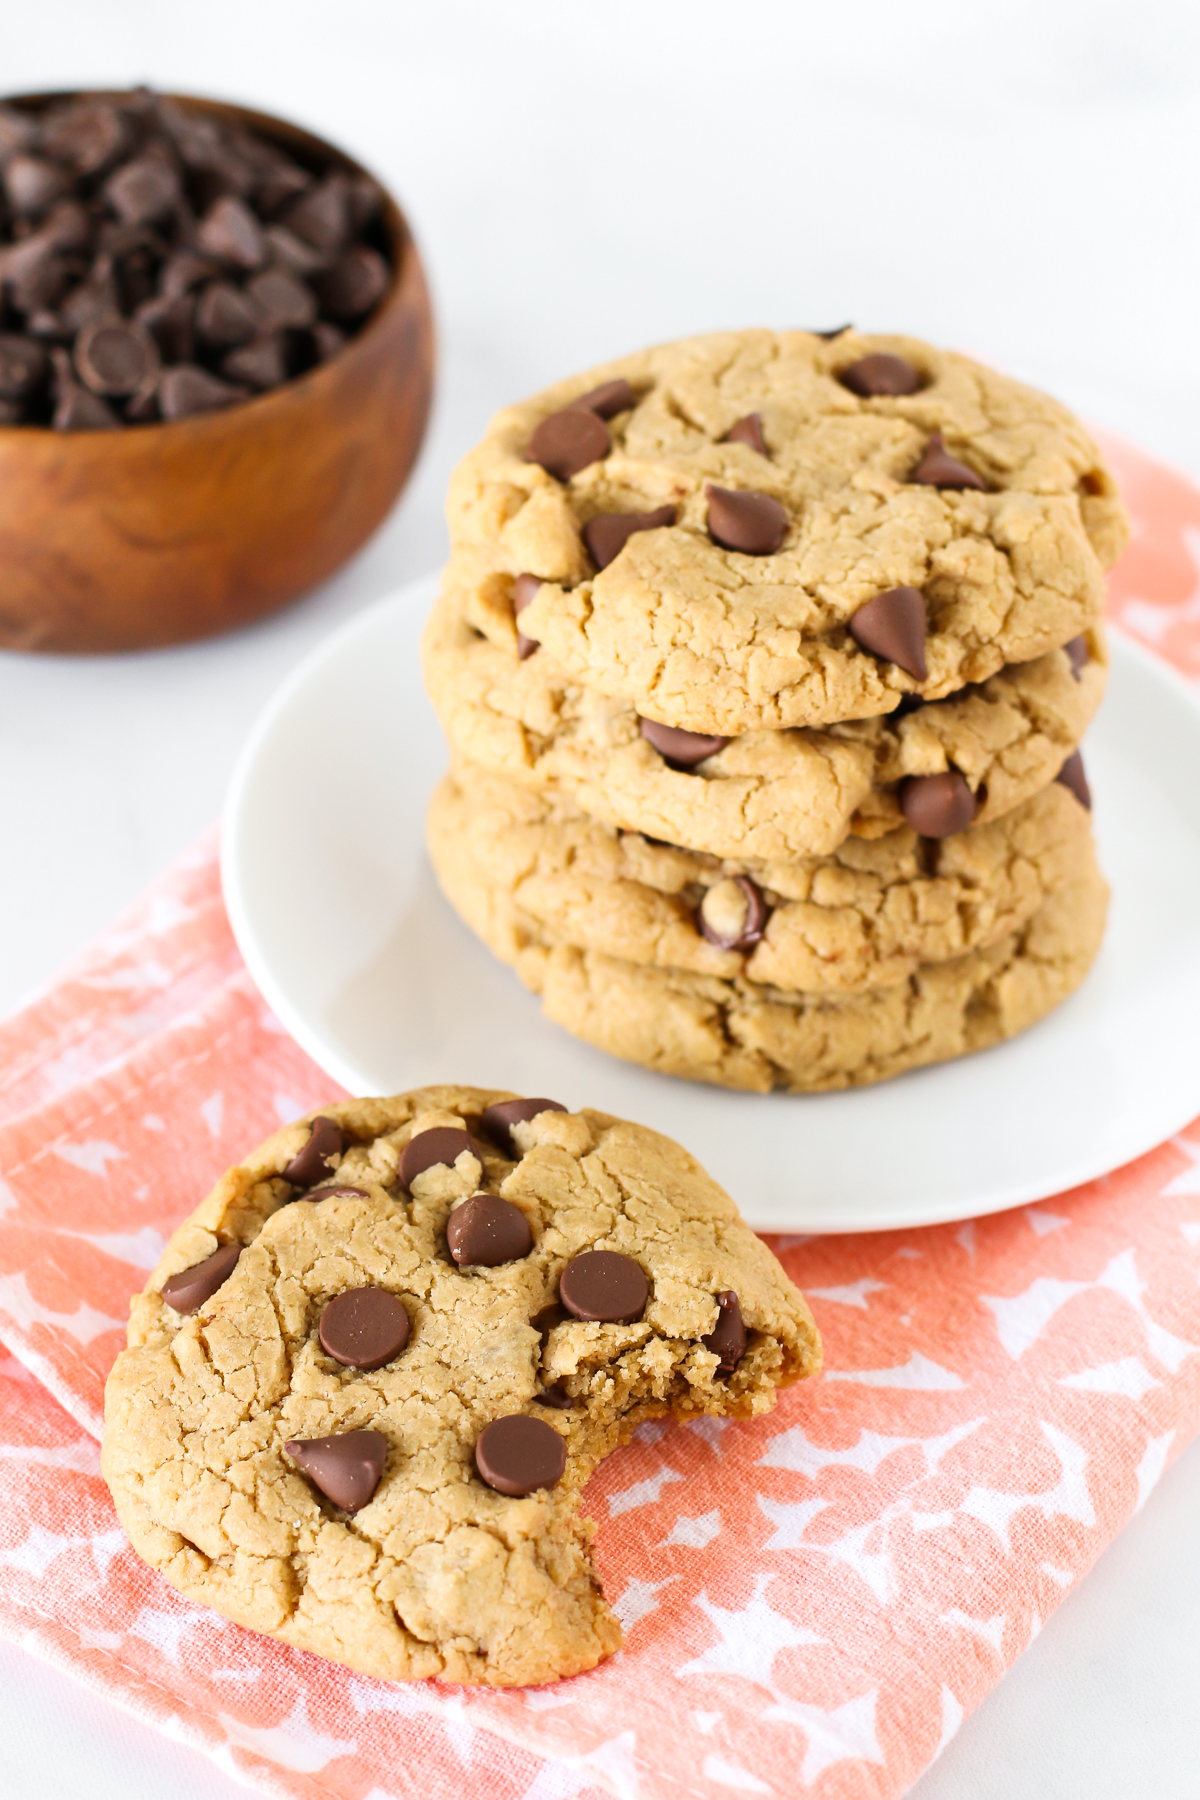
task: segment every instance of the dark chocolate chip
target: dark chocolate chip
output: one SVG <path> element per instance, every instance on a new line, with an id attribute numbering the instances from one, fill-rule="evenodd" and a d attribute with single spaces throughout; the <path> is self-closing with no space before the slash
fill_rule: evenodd
<path id="1" fill-rule="evenodd" d="M 1082 680 L 1081 672 L 1090 659 L 1090 650 L 1087 637 L 1081 634 L 1068 642 L 1064 647 L 1072 666 L 1072 672 L 1076 680 Z"/>
<path id="2" fill-rule="evenodd" d="M 221 380 L 197 365 L 181 364 L 164 371 L 158 386 L 159 408 L 165 420 L 176 420 L 224 408 L 247 397 L 247 389 Z"/>
<path id="3" fill-rule="evenodd" d="M 253 301 L 240 289 L 228 281 L 218 280 L 207 284 L 201 291 L 196 302 L 194 321 L 197 335 L 204 344 L 213 348 L 230 348 L 252 341 L 261 329 L 261 316 Z"/>
<path id="4" fill-rule="evenodd" d="M 550 1331 L 570 1317 L 565 1308 L 557 1302 L 553 1302 L 540 1309 L 530 1322 L 533 1328 L 545 1339 Z"/>
<path id="5" fill-rule="evenodd" d="M 819 330 L 808 328 L 809 334 L 825 341 L 832 341 L 853 329 L 853 325 L 849 323 L 836 328 Z"/>
<path id="6" fill-rule="evenodd" d="M 675 523 L 676 509 L 672 504 L 644 513 L 617 513 L 596 515 L 584 525 L 582 534 L 589 553 L 598 568 L 603 569 L 615 560 L 631 536 L 640 532 L 671 526 Z"/>
<path id="7" fill-rule="evenodd" d="M 199 248 L 240 269 L 250 270 L 259 268 L 267 261 L 267 251 L 262 229 L 254 214 L 244 201 L 233 195 L 225 195 L 213 203 L 197 228 L 196 241 Z"/>
<path id="8" fill-rule="evenodd" d="M 507 1155 L 515 1159 L 520 1157 L 521 1151 L 512 1136 L 511 1127 L 516 1123 L 528 1121 L 547 1111 L 564 1112 L 568 1109 L 556 1101 L 545 1098 L 521 1098 L 494 1103 L 485 1109 L 480 1119 L 480 1128 L 499 1145 Z"/>
<path id="9" fill-rule="evenodd" d="M 631 384 L 622 377 L 601 384 L 586 393 L 571 404 L 573 408 L 584 408 L 607 420 L 626 410 L 630 410 L 637 402 Z"/>
<path id="10" fill-rule="evenodd" d="M 1086 776 L 1080 751 L 1076 750 L 1066 760 L 1060 769 L 1056 780 L 1067 788 L 1084 808 L 1090 811 L 1092 806 L 1091 790 Z"/>
<path id="11" fill-rule="evenodd" d="M 902 586 L 882 592 L 857 609 L 848 622 L 849 633 L 865 650 L 895 664 L 918 680 L 924 681 L 927 677 L 925 642 L 927 627 L 927 609 L 923 594 L 916 587 Z"/>
<path id="12" fill-rule="evenodd" d="M 261 317 L 273 326 L 302 328 L 313 324 L 317 316 L 317 301 L 311 287 L 284 269 L 268 269 L 253 277 L 247 284 L 246 291 L 258 309 Z"/>
<path id="13" fill-rule="evenodd" d="M 561 1479 L 566 1467 L 566 1446 L 562 1437 L 544 1421 L 521 1414 L 513 1414 L 496 1420 L 485 1427 L 477 1440 L 474 1454 L 477 1471 L 484 1482 L 498 1492 L 513 1497 L 523 1497 L 539 1489 L 552 1487 Z"/>
<path id="14" fill-rule="evenodd" d="M 406 1307 L 396 1294 L 376 1286 L 363 1286 L 342 1292 L 327 1304 L 321 1314 L 318 1335 L 323 1348 L 338 1364 L 369 1371 L 379 1368 L 400 1354 L 407 1345 L 410 1334 L 410 1323 Z"/>
<path id="15" fill-rule="evenodd" d="M 931 436 L 920 459 L 908 477 L 909 483 L 930 485 L 942 489 L 973 489 L 989 491 L 988 485 L 978 474 L 947 451 L 940 433 L 935 432 Z"/>
<path id="16" fill-rule="evenodd" d="M 34 155 L 18 154 L 9 161 L 4 170 L 4 185 L 9 205 L 16 214 L 35 215 L 46 211 L 57 201 L 66 197 L 71 192 L 72 180 L 68 171 L 58 164 Z"/>
<path id="17" fill-rule="evenodd" d="M 117 169 L 104 184 L 104 196 L 120 217 L 129 224 L 151 224 L 166 218 L 183 198 L 178 172 L 164 156 L 145 154 Z"/>
<path id="18" fill-rule="evenodd" d="M 731 741 L 729 737 L 697 733 L 666 725 L 639 716 L 639 732 L 660 754 L 669 765 L 678 770 L 689 770 L 705 759 L 717 753 Z"/>
<path id="19" fill-rule="evenodd" d="M 540 578 L 526 573 L 517 576 L 513 584 L 512 599 L 514 619 L 519 619 L 520 615 L 531 603 L 538 589 L 542 584 Z M 539 641 L 524 634 L 518 627 L 517 634 L 517 644 L 519 659 L 524 661 L 539 648 Z"/>
<path id="20" fill-rule="evenodd" d="M 301 1150 L 286 1165 L 281 1172 L 283 1179 L 296 1186 L 309 1188 L 330 1174 L 334 1160 L 343 1154 L 345 1147 L 344 1134 L 335 1120 L 319 1115 L 311 1122 L 308 1138 Z"/>
<path id="21" fill-rule="evenodd" d="M 388 1453 L 388 1444 L 384 1434 L 374 1430 L 356 1430 L 314 1439 L 289 1439 L 284 1446 L 285 1452 L 335 1506 L 354 1513 L 369 1501 L 379 1484 Z"/>
<path id="22" fill-rule="evenodd" d="M 408 1191 L 416 1177 L 432 1166 L 443 1164 L 452 1168 L 463 1151 L 471 1152 L 483 1169 L 484 1155 L 481 1145 L 464 1129 L 453 1127 L 435 1127 L 418 1134 L 409 1141 L 400 1157 L 398 1167 L 398 1181 Z"/>
<path id="23" fill-rule="evenodd" d="M 0 426 L 7 426 L 19 424 L 24 420 L 25 407 L 23 402 L 19 400 L 9 400 L 0 398 Z"/>
<path id="24" fill-rule="evenodd" d="M 312 329 L 310 335 L 314 353 L 318 362 L 326 362 L 340 351 L 346 343 L 346 334 L 337 326 L 330 322 L 320 321 Z"/>
<path id="25" fill-rule="evenodd" d="M 709 534 L 714 542 L 727 549 L 754 555 L 769 555 L 779 550 L 787 534 L 790 521 L 785 508 L 773 497 L 755 490 L 729 490 L 709 484 L 705 489 L 708 502 L 707 521 Z"/>
<path id="26" fill-rule="evenodd" d="M 166 297 L 175 297 L 217 276 L 220 272 L 218 260 L 185 248 L 168 258 L 159 273 L 159 290 Z"/>
<path id="27" fill-rule="evenodd" d="M 286 342 L 281 333 L 272 333 L 231 351 L 221 361 L 221 372 L 227 377 L 261 391 L 279 386 L 286 380 L 289 372 Z"/>
<path id="28" fill-rule="evenodd" d="M 255 194 L 256 207 L 263 214 L 270 215 L 279 211 L 300 194 L 308 190 L 314 181 L 312 175 L 287 159 L 282 159 L 267 171 L 258 185 Z"/>
<path id="29" fill-rule="evenodd" d="M 42 145 L 52 157 L 71 166 L 79 175 L 90 176 L 96 174 L 127 146 L 128 136 L 122 117 L 114 106 L 100 100 L 86 100 L 72 103 L 43 120 Z"/>
<path id="30" fill-rule="evenodd" d="M 977 809 L 977 800 L 963 775 L 957 769 L 943 773 L 908 778 L 900 784 L 899 797 L 901 809 L 909 825 L 921 836 L 936 839 L 947 837 L 970 826 Z"/>
<path id="31" fill-rule="evenodd" d="M 329 266 L 330 258 L 283 225 L 271 225 L 266 229 L 265 236 L 270 252 L 277 262 L 299 276 L 310 276 Z"/>
<path id="32" fill-rule="evenodd" d="M 369 1198 L 369 1191 L 356 1186 L 345 1184 L 331 1183 L 309 1189 L 304 1197 L 307 1202 L 317 1202 L 340 1197 L 354 1197 Z"/>
<path id="33" fill-rule="evenodd" d="M 241 1246 L 236 1244 L 223 1246 L 199 1263 L 168 1278 L 160 1290 L 163 1300 L 181 1315 L 189 1316 L 195 1313 L 223 1284 L 231 1274 L 241 1254 Z"/>
<path id="34" fill-rule="evenodd" d="M 557 1410 L 568 1410 L 574 1406 L 574 1401 L 562 1382 L 558 1381 L 544 1387 L 532 1397 L 535 1403 Z"/>
<path id="35" fill-rule="evenodd" d="M 108 396 L 128 396 L 152 382 L 158 371 L 160 360 L 157 346 L 149 331 L 142 325 L 123 320 L 104 320 L 86 326 L 78 335 L 74 348 L 74 364 L 79 377 L 93 393 Z"/>
<path id="36" fill-rule="evenodd" d="M 358 245 L 346 251 L 327 272 L 314 276 L 314 285 L 324 310 L 336 320 L 346 322 L 360 318 L 379 302 L 387 289 L 390 277 L 387 265 L 378 253 L 366 246 Z"/>
<path id="37" fill-rule="evenodd" d="M 477 1194 L 454 1209 L 450 1215 L 446 1230 L 447 1242 L 453 1260 L 460 1266 L 497 1266 L 527 1257 L 533 1245 L 532 1233 L 525 1213 L 512 1202 L 495 1195 Z"/>
<path id="38" fill-rule="evenodd" d="M 762 891 L 752 878 L 741 875 L 721 880 L 708 889 L 699 906 L 697 916 L 700 931 L 706 940 L 721 949 L 743 951 L 751 948 L 761 940 L 771 910 Z"/>
<path id="39" fill-rule="evenodd" d="M 51 422 L 54 429 L 62 431 L 121 429 L 122 421 L 103 399 L 77 384 L 73 383 L 67 386 L 60 384 L 57 398 Z"/>
<path id="40" fill-rule="evenodd" d="M 0 339 L 0 396 L 9 401 L 22 399 L 33 391 L 44 380 L 49 364 L 44 348 L 35 340 L 18 335 L 2 335 Z"/>
<path id="41" fill-rule="evenodd" d="M 552 414 L 542 420 L 531 434 L 526 451 L 528 460 L 539 465 L 558 481 L 566 482 L 583 469 L 608 456 L 612 445 L 607 426 L 595 413 L 586 409 L 568 408 Z"/>
<path id="42" fill-rule="evenodd" d="M 738 1296 L 734 1290 L 724 1290 L 717 1294 L 719 1313 L 714 1331 L 701 1340 L 705 1347 L 719 1356 L 719 1368 L 724 1371 L 730 1371 L 736 1367 L 746 1349 L 747 1334 L 742 1318 Z"/>
<path id="43" fill-rule="evenodd" d="M 862 397 L 886 396 L 890 397 L 908 395 L 918 391 L 925 385 L 920 372 L 904 358 L 884 353 L 872 353 L 841 370 L 837 378 L 844 387 Z"/>
<path id="44" fill-rule="evenodd" d="M 724 435 L 724 442 L 739 443 L 747 446 L 765 457 L 770 454 L 764 438 L 761 415 L 757 412 L 752 412 L 737 420 Z"/>
<path id="45" fill-rule="evenodd" d="M 619 1252 L 600 1250 L 585 1252 L 572 1258 L 566 1265 L 560 1278 L 559 1293 L 561 1302 L 574 1317 L 585 1320 L 615 1323 L 629 1323 L 641 1317 L 649 1297 L 649 1284 L 644 1271 L 634 1259 Z"/>
<path id="46" fill-rule="evenodd" d="M 171 362 L 190 362 L 195 354 L 194 301 L 189 293 L 181 293 L 172 297 L 161 293 L 138 306 L 135 316 L 152 334 L 163 357 Z"/>
<path id="47" fill-rule="evenodd" d="M 120 300 L 111 257 L 99 256 L 86 277 L 60 304 L 60 315 L 67 328 L 77 331 L 95 321 L 120 318 Z"/>
<path id="48" fill-rule="evenodd" d="M 351 233 L 350 195 L 346 178 L 337 172 L 307 189 L 282 215 L 282 223 L 291 231 L 320 251 L 332 256 L 344 247 Z"/>

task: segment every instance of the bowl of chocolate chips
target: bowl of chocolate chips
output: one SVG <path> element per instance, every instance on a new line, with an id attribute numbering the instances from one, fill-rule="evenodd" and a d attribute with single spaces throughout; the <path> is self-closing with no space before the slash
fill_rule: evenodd
<path id="1" fill-rule="evenodd" d="M 305 592 L 340 566 L 382 521 L 410 474 L 428 420 L 434 356 L 430 302 L 417 250 L 397 202 L 345 153 L 289 123 L 229 104 L 143 91 L 23 96 L 0 102 L 0 647 L 95 653 L 161 645 L 212 634 L 254 619 Z"/>

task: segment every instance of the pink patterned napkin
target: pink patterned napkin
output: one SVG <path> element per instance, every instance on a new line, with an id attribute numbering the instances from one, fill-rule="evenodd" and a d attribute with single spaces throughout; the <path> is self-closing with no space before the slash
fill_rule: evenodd
<path id="1" fill-rule="evenodd" d="M 226 1164 L 277 1124 L 337 1094 L 267 1013 L 239 960 L 222 910 L 212 841 L 178 864 L 38 1002 L 0 1028 L 0 1339 L 0 1458 L 9 1505 L 0 1518 L 0 1629 L 276 1793 L 370 1800 L 405 1794 L 562 1800 L 577 1794 L 728 1800 L 729 1793 L 895 1797 L 913 1781 L 1147 1494 L 1200 1422 L 1200 1124 L 1128 1168 L 1038 1206 L 958 1227 L 848 1238 L 770 1240 L 815 1304 L 829 1369 L 755 1423 L 646 1427 L 596 1475 L 587 1493 L 605 1585 L 628 1631 L 625 1651 L 599 1670 L 544 1690 L 489 1692 L 381 1684 L 249 1633 L 181 1600 L 128 1551 L 96 1469 L 103 1377 L 122 1339 L 125 1308 L 170 1231 Z M 1200 674 L 1200 593 L 1190 546 L 1200 528 L 1200 494 L 1123 446 L 1108 445 L 1134 511 L 1136 539 L 1113 584 L 1113 614 L 1189 673 Z"/>

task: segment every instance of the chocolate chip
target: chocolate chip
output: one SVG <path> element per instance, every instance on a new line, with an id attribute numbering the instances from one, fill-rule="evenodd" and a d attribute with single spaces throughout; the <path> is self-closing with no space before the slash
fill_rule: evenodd
<path id="1" fill-rule="evenodd" d="M 328 1354 L 341 1365 L 369 1371 L 379 1368 L 400 1354 L 409 1342 L 410 1322 L 404 1303 L 394 1293 L 376 1286 L 363 1286 L 342 1292 L 326 1305 L 321 1314 L 318 1333 L 320 1342 Z"/>
<path id="2" fill-rule="evenodd" d="M 770 453 L 764 439 L 761 415 L 755 411 L 737 420 L 724 435 L 723 441 L 743 444 L 760 454 L 768 457 Z"/>
<path id="3" fill-rule="evenodd" d="M 21 399 L 28 395 L 44 380 L 49 364 L 44 348 L 33 339 L 17 335 L 2 335 L 0 339 L 0 396 L 7 400 Z"/>
<path id="4" fill-rule="evenodd" d="M 311 187 L 313 179 L 310 173 L 287 159 L 282 159 L 269 169 L 257 186 L 255 197 L 256 206 L 261 213 L 268 215 L 278 212 L 288 203 Z"/>
<path id="5" fill-rule="evenodd" d="M 159 275 L 159 287 L 162 294 L 169 297 L 177 296 L 219 275 L 219 264 L 216 259 L 185 249 L 168 258 L 163 265 Z"/>
<path id="6" fill-rule="evenodd" d="M 494 1195 L 478 1194 L 452 1210 L 446 1229 L 447 1243 L 453 1260 L 460 1266 L 497 1266 L 527 1257 L 533 1245 L 532 1233 L 525 1213 L 512 1202 Z"/>
<path id="7" fill-rule="evenodd" d="M 528 1121 L 547 1111 L 564 1112 L 568 1109 L 556 1101 L 545 1098 L 521 1098 L 494 1103 L 485 1109 L 480 1119 L 480 1127 L 489 1136 L 513 1159 L 520 1158 L 521 1152 L 512 1135 L 511 1128 L 516 1123 Z"/>
<path id="8" fill-rule="evenodd" d="M 33 155 L 18 154 L 9 161 L 4 170 L 4 186 L 9 204 L 16 214 L 34 215 L 48 210 L 50 206 L 70 193 L 72 185 L 70 173 L 58 164 Z"/>
<path id="9" fill-rule="evenodd" d="M 853 329 L 853 325 L 849 323 L 836 328 L 820 330 L 808 328 L 809 334 L 825 341 L 832 341 Z"/>
<path id="10" fill-rule="evenodd" d="M 288 371 L 287 346 L 281 333 L 273 333 L 230 351 L 221 361 L 221 371 L 226 377 L 262 391 L 279 386 L 287 379 Z"/>
<path id="11" fill-rule="evenodd" d="M 977 800 L 960 771 L 951 770 L 944 773 L 909 778 L 900 783 L 899 799 L 902 812 L 909 825 L 922 837 L 941 839 L 964 829 L 973 821 L 977 808 Z"/>
<path id="12" fill-rule="evenodd" d="M 346 1184 L 331 1183 L 309 1189 L 305 1196 L 306 1202 L 317 1202 L 340 1197 L 353 1197 L 370 1198 L 369 1191 L 359 1187 Z"/>
<path id="13" fill-rule="evenodd" d="M 535 1402 L 555 1410 L 568 1410 L 574 1406 L 574 1401 L 563 1383 L 559 1381 L 546 1386 L 532 1396 Z"/>
<path id="14" fill-rule="evenodd" d="M 343 348 L 346 342 L 346 334 L 330 322 L 322 321 L 313 327 L 310 334 L 314 353 L 318 362 L 326 362 Z"/>
<path id="15" fill-rule="evenodd" d="M 764 493 L 753 490 L 729 490 L 709 484 L 705 489 L 708 502 L 707 521 L 709 534 L 714 542 L 727 549 L 754 555 L 769 555 L 779 550 L 787 534 L 790 518 L 779 501 Z"/>
<path id="16" fill-rule="evenodd" d="M 222 381 L 197 365 L 181 364 L 164 371 L 158 386 L 159 406 L 164 420 L 175 420 L 224 408 L 247 397 L 247 389 Z"/>
<path id="17" fill-rule="evenodd" d="M 476 1469 L 484 1482 L 498 1492 L 513 1497 L 523 1497 L 539 1489 L 553 1487 L 561 1478 L 566 1468 L 566 1446 L 562 1437 L 544 1421 L 521 1414 L 513 1414 L 493 1421 L 482 1430 L 476 1443 L 474 1455 Z"/>
<path id="18" fill-rule="evenodd" d="M 465 1129 L 453 1127 L 434 1127 L 418 1134 L 409 1141 L 400 1157 L 398 1167 L 398 1181 L 408 1191 L 416 1177 L 431 1167 L 443 1164 L 451 1168 L 465 1150 L 474 1156 L 483 1170 L 484 1154 L 481 1146 Z"/>
<path id="19" fill-rule="evenodd" d="M 345 1147 L 344 1134 L 335 1120 L 319 1115 L 311 1122 L 308 1139 L 301 1150 L 286 1165 L 281 1172 L 283 1179 L 296 1186 L 311 1187 L 331 1172 L 333 1160 L 343 1154 Z"/>
<path id="20" fill-rule="evenodd" d="M 202 289 L 197 299 L 194 318 L 196 333 L 203 343 L 212 348 L 229 348 L 251 341 L 261 329 L 261 315 L 251 299 L 231 282 L 220 280 L 211 282 Z"/>
<path id="21" fill-rule="evenodd" d="M 731 741 L 729 737 L 697 733 L 670 726 L 639 716 L 639 732 L 660 754 L 671 767 L 681 771 L 690 770 L 703 760 L 717 753 Z"/>
<path id="22" fill-rule="evenodd" d="M 923 594 L 916 587 L 902 586 L 882 592 L 857 609 L 848 622 L 849 633 L 865 650 L 895 664 L 918 680 L 924 681 L 927 677 L 925 642 L 927 627 L 927 609 Z"/>
<path id="23" fill-rule="evenodd" d="M 227 195 L 215 201 L 199 224 L 196 233 L 196 241 L 199 248 L 240 269 L 257 269 L 267 261 L 267 252 L 262 230 L 258 220 L 243 200 L 231 195 Z"/>
<path id="24" fill-rule="evenodd" d="M 376 305 L 386 291 L 390 280 L 388 267 L 381 256 L 369 247 L 360 245 L 345 252 L 327 272 L 314 276 L 314 284 L 324 310 L 335 319 L 343 322 L 358 319 Z"/>
<path id="25" fill-rule="evenodd" d="M 751 948 L 761 940 L 771 910 L 760 887 L 749 876 L 741 875 L 716 882 L 707 891 L 700 904 L 697 917 L 700 930 L 706 940 L 721 949 L 743 951 Z"/>
<path id="26" fill-rule="evenodd" d="M 103 399 L 74 382 L 65 382 L 60 378 L 56 383 L 57 396 L 51 423 L 53 428 L 60 431 L 121 429 L 122 421 Z"/>
<path id="27" fill-rule="evenodd" d="M 606 424 L 593 412 L 585 409 L 568 408 L 545 417 L 532 432 L 527 447 L 527 459 L 539 465 L 558 481 L 566 482 L 583 469 L 608 456 L 611 446 L 611 440 Z"/>
<path id="28" fill-rule="evenodd" d="M 185 1316 L 193 1315 L 223 1284 L 231 1274 L 241 1254 L 241 1246 L 236 1244 L 223 1246 L 199 1263 L 168 1278 L 160 1290 L 162 1298 L 176 1312 Z"/>
<path id="29" fill-rule="evenodd" d="M 747 1334 L 742 1318 L 739 1300 L 735 1290 L 724 1290 L 717 1294 L 718 1318 L 714 1331 L 701 1340 L 705 1347 L 719 1356 L 719 1368 L 723 1371 L 730 1371 L 736 1367 L 746 1349 Z"/>
<path id="30" fill-rule="evenodd" d="M 177 170 L 163 157 L 147 154 L 127 163 L 107 179 L 103 190 L 105 198 L 123 220 L 132 224 L 150 224 L 163 219 L 181 202 L 182 190 Z"/>
<path id="31" fill-rule="evenodd" d="M 666 505 L 650 512 L 601 514 L 594 517 L 584 525 L 582 534 L 589 553 L 599 569 L 607 567 L 619 554 L 631 536 L 640 532 L 671 526 L 675 523 L 676 509 L 673 505 Z"/>
<path id="32" fill-rule="evenodd" d="M 319 250 L 331 255 L 339 251 L 346 243 L 351 233 L 350 198 L 346 178 L 337 172 L 314 185 L 287 209 L 282 216 L 282 222 L 288 229 Z"/>
<path id="33" fill-rule="evenodd" d="M 1072 666 L 1072 672 L 1076 680 L 1082 680 L 1081 672 L 1090 659 L 1090 650 L 1087 637 L 1081 634 L 1068 642 L 1064 647 Z"/>
<path id="34" fill-rule="evenodd" d="M 160 359 L 154 339 L 144 326 L 121 320 L 105 320 L 87 326 L 78 334 L 74 349 L 75 368 L 81 379 L 93 393 L 108 396 L 128 396 L 152 381 L 158 371 Z"/>
<path id="35" fill-rule="evenodd" d="M 316 296 L 305 283 L 285 270 L 269 269 L 252 278 L 247 284 L 246 291 L 263 319 L 273 326 L 303 328 L 315 323 L 318 310 Z"/>
<path id="36" fill-rule="evenodd" d="M 565 1308 L 557 1302 L 553 1302 L 540 1309 L 530 1322 L 533 1328 L 538 1332 L 544 1341 L 552 1330 L 570 1317 Z"/>
<path id="37" fill-rule="evenodd" d="M 861 397 L 902 396 L 917 392 L 925 385 L 918 370 L 904 358 L 882 353 L 872 353 L 840 371 L 837 378 L 844 387 Z"/>
<path id="38" fill-rule="evenodd" d="M 629 410 L 637 403 L 631 384 L 622 377 L 600 384 L 570 404 L 574 408 L 584 408 L 607 420 L 624 411 Z"/>
<path id="39" fill-rule="evenodd" d="M 989 491 L 988 485 L 976 472 L 953 456 L 945 448 L 941 434 L 935 431 L 931 436 L 920 459 L 908 477 L 909 483 L 930 485 L 942 489 L 973 489 Z"/>
<path id="40" fill-rule="evenodd" d="M 585 1320 L 615 1323 L 629 1323 L 641 1317 L 649 1297 L 649 1285 L 644 1271 L 634 1259 L 619 1252 L 601 1250 L 585 1252 L 567 1262 L 560 1279 L 559 1292 L 561 1302 L 574 1317 Z"/>
<path id="41" fill-rule="evenodd" d="M 529 606 L 542 583 L 540 579 L 530 574 L 517 575 L 513 585 L 512 596 L 514 619 L 518 619 L 523 611 Z M 518 656 L 520 660 L 525 660 L 539 648 L 539 641 L 526 635 L 518 628 L 517 635 Z"/>
<path id="42" fill-rule="evenodd" d="M 128 141 L 125 125 L 116 108 L 102 101 L 85 100 L 73 103 L 46 117 L 43 123 L 42 138 L 44 147 L 52 157 L 72 167 L 80 175 L 93 176 L 121 153 Z"/>
<path id="43" fill-rule="evenodd" d="M 275 259 L 289 270 L 300 276 L 310 276 L 329 266 L 329 260 L 326 255 L 282 225 L 271 225 L 266 229 L 265 238 L 270 252 Z"/>
<path id="44" fill-rule="evenodd" d="M 158 345 L 161 355 L 171 362 L 190 362 L 195 354 L 194 302 L 190 294 L 182 293 L 173 297 L 160 294 L 144 302 L 136 311 L 135 318 L 148 329 Z"/>
<path id="45" fill-rule="evenodd" d="M 388 1444 L 384 1434 L 374 1430 L 356 1430 L 313 1439 L 290 1439 L 284 1445 L 285 1451 L 321 1492 L 336 1506 L 348 1512 L 356 1512 L 369 1501 L 379 1484 L 388 1453 Z"/>
<path id="46" fill-rule="evenodd" d="M 1081 753 L 1077 749 L 1066 760 L 1060 769 L 1056 780 L 1067 788 L 1085 809 L 1091 811 L 1092 801 L 1090 787 L 1086 777 Z"/>
<path id="47" fill-rule="evenodd" d="M 21 423 L 24 417 L 24 404 L 18 400 L 7 400 L 0 397 L 0 426 L 15 425 Z"/>

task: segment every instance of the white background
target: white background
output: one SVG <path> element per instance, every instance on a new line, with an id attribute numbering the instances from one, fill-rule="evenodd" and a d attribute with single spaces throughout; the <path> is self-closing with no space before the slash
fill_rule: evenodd
<path id="1" fill-rule="evenodd" d="M 909 0 L 608 0 L 603 7 L 574 0 L 208 0 L 197 6 L 136 0 L 0 0 L 0 84 L 8 91 L 136 81 L 238 99 L 286 114 L 345 145 L 378 171 L 404 201 L 432 274 L 442 347 L 436 417 L 417 477 L 397 512 L 347 571 L 279 619 L 212 645 L 110 660 L 0 658 L 0 1009 L 18 1003 L 215 816 L 239 745 L 261 704 L 302 653 L 348 614 L 438 562 L 443 550 L 441 499 L 449 469 L 498 405 L 565 373 L 658 338 L 749 323 L 902 329 L 979 352 L 1200 477 L 1200 239 L 1200 9 L 1188 0 Z M 1115 1800 L 1132 1789 L 1162 1800 L 1196 1800 L 1200 1777 L 1200 1446 L 1166 1477 L 1161 1491 L 915 1791 L 921 1800 Z M 213 1800 L 235 1789 L 216 1772 L 6 1647 L 0 1651 L 0 1785 L 8 1796 Z"/>

